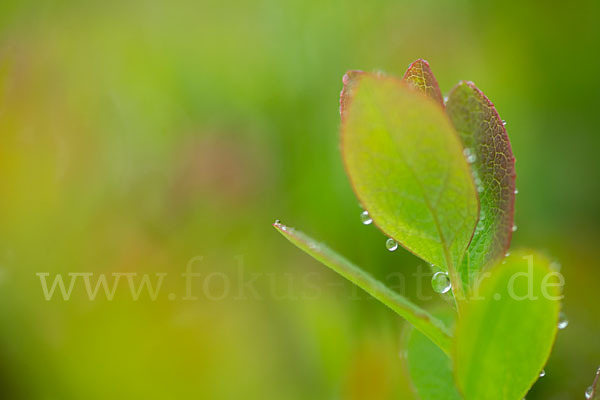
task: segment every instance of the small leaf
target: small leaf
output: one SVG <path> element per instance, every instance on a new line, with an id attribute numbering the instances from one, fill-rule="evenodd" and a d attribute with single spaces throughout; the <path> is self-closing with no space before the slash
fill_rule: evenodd
<path id="1" fill-rule="evenodd" d="M 404 318 L 441 348 L 444 352 L 449 353 L 451 338 L 449 333 L 443 323 L 401 295 L 389 288 L 366 272 L 343 257 L 339 255 L 322 243 L 317 242 L 300 231 L 275 221 L 274 227 L 289 240 L 299 248 L 327 266 L 365 291 Z"/>
<path id="2" fill-rule="evenodd" d="M 541 255 L 520 251 L 506 259 L 506 264 L 497 266 L 482 275 L 488 275 L 476 289 L 477 293 L 464 308 L 455 333 L 454 350 L 454 368 L 456 382 L 466 400 L 521 400 L 538 378 L 550 354 L 556 334 L 560 305 L 560 289 L 556 287 L 557 275 L 550 268 L 551 261 Z"/>
<path id="3" fill-rule="evenodd" d="M 468 285 L 474 278 L 475 274 L 487 265 L 491 265 L 503 258 L 509 247 L 511 241 L 514 215 L 515 185 L 515 176 L 514 159 L 506 129 L 494 106 L 482 92 L 471 82 L 461 82 L 449 93 L 446 110 L 465 146 L 465 156 L 471 160 L 476 183 L 479 187 L 480 217 L 476 230 L 460 269 L 463 274 L 463 279 Z"/>
<path id="4" fill-rule="evenodd" d="M 418 59 L 410 65 L 405 74 L 403 80 L 422 91 L 422 92 L 442 105 L 444 104 L 443 97 L 438 84 L 431 70 L 428 62 L 423 59 Z"/>
<path id="5" fill-rule="evenodd" d="M 408 368 L 412 382 L 421 400 L 458 400 L 462 399 L 454 383 L 451 361 L 446 353 L 445 355 L 438 347 L 422 334 L 409 326 L 409 330 L 406 343 L 406 354 Z M 455 313 L 450 310 L 443 312 L 433 312 L 435 316 L 441 319 L 447 324 L 451 323 Z"/>
<path id="6" fill-rule="evenodd" d="M 479 213 L 477 194 L 469 166 L 464 157 L 462 143 L 442 108 L 432 100 L 395 78 L 352 71 L 343 78 L 345 84 L 341 97 L 342 125 L 342 152 L 347 172 L 355 192 L 361 203 L 368 211 L 375 224 L 386 234 L 423 259 L 450 273 L 454 285 L 458 279 L 453 272 L 460 263 L 473 234 Z"/>

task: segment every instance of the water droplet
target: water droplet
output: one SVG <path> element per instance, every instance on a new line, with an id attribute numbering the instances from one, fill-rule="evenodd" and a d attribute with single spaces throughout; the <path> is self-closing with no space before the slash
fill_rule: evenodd
<path id="1" fill-rule="evenodd" d="M 518 228 L 517 225 L 513 225 L 512 230 L 512 232 L 516 232 Z"/>
<path id="2" fill-rule="evenodd" d="M 372 223 L 373 221 L 369 214 L 369 212 L 365 210 L 365 211 L 362 212 L 360 216 L 361 220 L 361 221 L 364 225 L 368 225 Z"/>
<path id="3" fill-rule="evenodd" d="M 558 325 L 558 329 L 565 329 L 569 324 L 569 322 L 565 313 L 560 311 Z"/>
<path id="4" fill-rule="evenodd" d="M 445 105 L 448 101 L 448 96 L 444 96 L 443 101 L 444 99 L 444 103 Z"/>
<path id="5" fill-rule="evenodd" d="M 432 278 L 432 287 L 435 292 L 443 294 L 448 292 L 451 288 L 451 282 L 449 278 L 447 273 L 440 271 L 434 274 Z"/>
<path id="6" fill-rule="evenodd" d="M 509 257 L 510 256 L 510 252 L 506 252 L 505 255 L 505 257 Z"/>
<path id="7" fill-rule="evenodd" d="M 476 161 L 476 156 L 472 151 L 470 148 L 465 148 L 463 152 L 463 153 L 467 160 L 467 162 L 472 163 Z"/>
<path id="8" fill-rule="evenodd" d="M 591 399 L 592 397 L 593 391 L 593 387 L 591 386 L 586 389 L 585 396 L 586 399 Z"/>
<path id="9" fill-rule="evenodd" d="M 515 195 L 519 193 L 519 192 L 518 188 L 515 188 L 514 193 Z"/>
<path id="10" fill-rule="evenodd" d="M 507 123 L 506 120 L 502 120 L 503 127 L 504 125 L 505 127 Z"/>
<path id="11" fill-rule="evenodd" d="M 389 237 L 386 241 L 386 248 L 390 251 L 394 251 L 398 248 L 398 244 L 394 239 L 390 238 Z"/>
<path id="12" fill-rule="evenodd" d="M 542 369 L 539 375 L 539 377 L 543 377 L 547 374 L 546 373 L 544 369 Z"/>

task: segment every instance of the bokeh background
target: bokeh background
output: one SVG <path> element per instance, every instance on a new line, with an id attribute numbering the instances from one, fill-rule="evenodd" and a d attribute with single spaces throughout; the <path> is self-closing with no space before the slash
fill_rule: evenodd
<path id="1" fill-rule="evenodd" d="M 559 335 L 545 375 L 534 387 L 527 399 L 580 399 L 600 362 L 600 177 L 598 111 L 600 107 L 600 3 L 596 0 L 561 2 L 511 0 L 500 2 L 465 1 L 252 0 L 117 0 L 87 1 L 5 0 L 0 3 L 0 397 L 10 399 L 196 398 L 201 399 L 414 399 L 402 357 L 403 322 L 383 306 L 355 291 L 352 286 L 292 246 L 270 226 L 276 217 L 322 240 L 381 279 L 402 275 L 407 282 L 397 288 L 413 298 L 417 292 L 410 278 L 424 264 L 404 251 L 386 252 L 382 233 L 359 223 L 360 210 L 343 171 L 338 146 L 338 102 L 342 76 L 347 69 L 380 70 L 400 76 L 414 58 L 428 58 L 445 94 L 459 79 L 473 80 L 497 106 L 509 132 L 518 162 L 517 231 L 512 245 L 537 247 L 557 257 L 567 281 L 564 307 L 571 325 Z M 156 301 L 144 293 L 134 302 L 123 278 L 112 302 L 101 296 L 90 302 L 80 280 L 67 302 L 57 295 L 46 302 L 37 273 L 75 272 L 152 274 L 167 273 Z M 182 275 L 191 259 L 198 277 L 194 281 L 195 300 L 181 300 L 186 289 Z M 427 308 L 438 300 L 420 301 Z"/>

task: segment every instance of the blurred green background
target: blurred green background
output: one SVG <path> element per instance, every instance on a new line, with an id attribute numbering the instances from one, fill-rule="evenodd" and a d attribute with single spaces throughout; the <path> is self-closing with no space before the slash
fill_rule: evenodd
<path id="1" fill-rule="evenodd" d="M 338 146 L 338 102 L 342 76 L 347 69 L 381 70 L 400 76 L 411 61 L 420 57 L 428 59 L 445 94 L 459 79 L 473 80 L 493 101 L 507 126 L 517 160 L 516 245 L 544 249 L 560 261 L 567 281 L 564 308 L 571 322 L 567 329 L 560 332 L 544 378 L 536 384 L 527 399 L 580 399 L 600 361 L 600 261 L 600 179 L 598 111 L 600 107 L 600 3 L 596 1 L 549 2 L 413 1 L 220 0 L 1 1 L 0 5 L 0 397 L 10 399 L 198 398 L 211 399 L 413 399 L 402 356 L 403 321 L 292 246 L 270 226 L 277 217 L 326 242 L 383 280 L 401 272 L 407 284 L 397 288 L 413 298 L 417 290 L 410 277 L 424 264 L 404 251 L 386 252 L 382 233 L 359 223 L 360 210 L 343 171 Z M 152 274 L 167 273 L 156 301 L 144 293 L 134 302 L 123 278 L 112 302 L 100 295 L 90 302 L 80 280 L 69 299 L 45 300 L 38 274 L 75 272 Z M 187 288 L 181 276 L 190 260 L 201 277 L 193 279 L 195 300 L 182 300 Z M 420 302 L 428 308 L 437 301 Z"/>

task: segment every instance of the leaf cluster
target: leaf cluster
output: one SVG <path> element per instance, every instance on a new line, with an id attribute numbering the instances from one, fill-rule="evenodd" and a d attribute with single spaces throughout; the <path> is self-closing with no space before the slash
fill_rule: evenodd
<path id="1" fill-rule="evenodd" d="M 356 195 L 372 221 L 384 234 L 431 265 L 433 270 L 445 273 L 450 281 L 455 308 L 430 313 L 392 290 L 343 257 L 297 230 L 277 222 L 273 225 L 293 243 L 382 302 L 408 321 L 412 327 L 406 336 L 408 366 L 416 391 L 421 399 L 521 400 L 537 379 L 550 354 L 556 334 L 560 308 L 560 278 L 551 267 L 551 260 L 531 250 L 519 250 L 509 257 L 507 253 L 514 229 L 515 161 L 504 123 L 491 101 L 471 82 L 459 82 L 444 99 L 428 63 L 421 59 L 411 64 L 402 79 L 377 73 L 350 71 L 344 77 L 340 103 L 341 125 L 341 149 L 346 171 Z"/>

